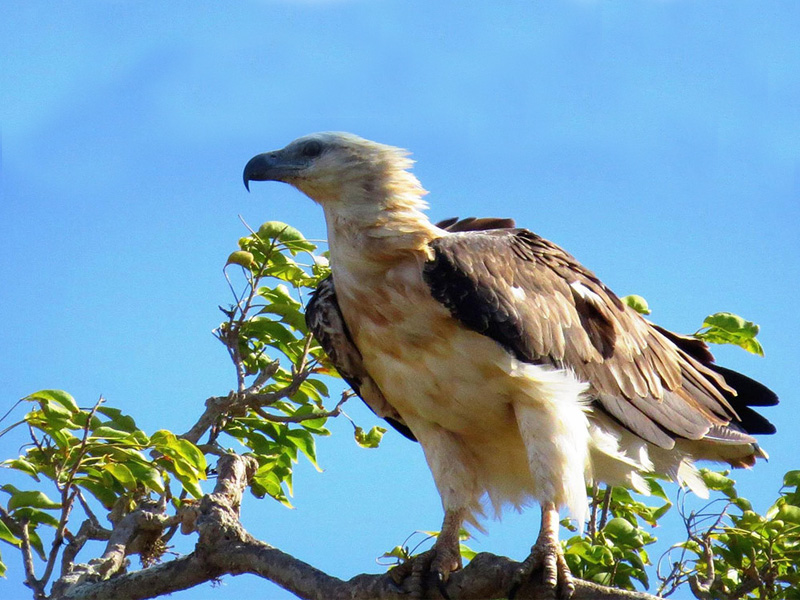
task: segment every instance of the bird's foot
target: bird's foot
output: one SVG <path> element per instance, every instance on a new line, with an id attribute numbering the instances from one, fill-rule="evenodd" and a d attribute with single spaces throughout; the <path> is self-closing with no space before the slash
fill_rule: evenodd
<path id="1" fill-rule="evenodd" d="M 575 582 L 564 557 L 563 551 L 557 540 L 540 540 L 532 548 L 530 554 L 521 564 L 515 575 L 513 584 L 508 596 L 509 600 L 514 600 L 521 586 L 527 582 L 535 572 L 541 572 L 541 583 L 547 591 L 541 598 L 551 598 L 555 600 L 567 600 L 572 597 L 575 591 Z"/>
<path id="2" fill-rule="evenodd" d="M 431 584 L 435 584 L 440 594 L 446 600 L 450 600 L 446 588 L 447 580 L 452 572 L 461 568 L 461 558 L 457 548 L 453 552 L 453 549 L 443 545 L 432 549 L 415 556 L 389 571 L 390 575 L 396 584 L 407 590 L 412 600 L 421 600 L 426 597 Z"/>

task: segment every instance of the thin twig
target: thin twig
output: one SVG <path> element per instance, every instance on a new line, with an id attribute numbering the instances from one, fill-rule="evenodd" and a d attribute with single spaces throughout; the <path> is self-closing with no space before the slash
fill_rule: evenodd
<path id="1" fill-rule="evenodd" d="M 21 398 L 11 406 L 7 412 L 1 417 L 0 418 L 0 422 L 1 422 L 6 419 L 5 418 L 9 416 L 18 405 L 25 401 L 25 398 Z M 7 427 L 7 429 L 2 432 L 5 433 L 8 429 Z"/>
<path id="2" fill-rule="evenodd" d="M 62 492 L 62 496 L 70 487 L 81 465 L 81 460 L 86 450 L 91 425 L 91 421 L 99 407 L 105 400 L 101 395 L 100 397 L 91 410 L 86 421 L 81 442 L 77 452 L 77 456 L 73 467 L 70 472 L 64 485 L 64 489 Z M 55 483 L 58 487 L 58 482 Z"/>
<path id="3" fill-rule="evenodd" d="M 7 433 L 20 425 L 21 425 L 27 422 L 23 418 L 23 420 L 18 421 L 8 426 L 0 432 L 0 437 L 4 436 Z"/>
<path id="4" fill-rule="evenodd" d="M 85 513 L 95 527 L 99 529 L 105 529 L 101 526 L 97 517 L 90 508 L 81 491 L 79 489 L 77 497 Z"/>
<path id="5" fill-rule="evenodd" d="M 20 523 L 21 529 L 21 550 L 23 558 L 23 564 L 26 576 L 25 585 L 32 589 L 36 598 L 40 598 L 44 597 L 43 591 L 40 583 L 35 576 L 35 570 L 32 552 L 32 548 L 28 528 L 29 523 L 27 519 L 23 519 Z"/>
<path id="6" fill-rule="evenodd" d="M 324 418 L 330 418 L 339 416 L 342 412 L 341 406 L 350 398 L 345 396 L 331 411 L 325 412 L 321 412 L 304 415 L 293 415 L 289 416 L 275 415 L 266 412 L 259 407 L 251 407 L 252 410 L 262 418 L 271 422 L 286 423 L 297 423 L 309 420 Z"/>
<path id="7" fill-rule="evenodd" d="M 605 527 L 610 513 L 611 495 L 611 486 L 606 484 L 605 490 L 601 514 L 601 518 L 598 529 L 601 530 Z"/>
<path id="8" fill-rule="evenodd" d="M 588 529 L 587 533 L 593 544 L 596 538 L 597 526 L 598 499 L 599 487 L 598 483 L 594 481 L 592 491 L 592 498 L 590 519 L 587 525 Z"/>
<path id="9" fill-rule="evenodd" d="M 77 489 L 73 490 L 71 494 L 67 494 L 68 488 L 62 492 L 62 513 L 51 547 L 44 573 L 39 581 L 43 589 L 49 580 L 52 574 L 58 554 L 63 543 L 64 535 L 74 502 L 77 493 Z"/>
<path id="10" fill-rule="evenodd" d="M 67 477 L 65 483 L 60 484 L 57 476 L 55 481 L 56 487 L 61 493 L 61 516 L 54 537 L 48 557 L 44 573 L 38 582 L 43 590 L 52 575 L 58 554 L 63 543 L 65 530 L 79 489 L 71 489 L 74 479 L 81 465 L 81 461 L 85 453 L 91 425 L 91 421 L 100 405 L 104 402 L 102 395 L 89 413 L 83 429 L 83 436 L 75 457 L 75 462 Z"/>

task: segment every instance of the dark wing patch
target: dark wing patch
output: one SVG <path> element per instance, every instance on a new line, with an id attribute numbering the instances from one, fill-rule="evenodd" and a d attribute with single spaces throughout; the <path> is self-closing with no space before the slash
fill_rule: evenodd
<path id="1" fill-rule="evenodd" d="M 707 348 L 655 327 L 626 305 L 592 273 L 561 248 L 522 228 L 448 235 L 432 241 L 433 258 L 424 265 L 423 274 L 432 294 L 464 325 L 497 341 L 521 361 L 572 369 L 581 379 L 590 383 L 595 404 L 639 437 L 664 448 L 673 448 L 676 438 L 698 440 L 711 436 L 722 444 L 727 437 L 743 444 L 755 440 L 743 432 L 761 433 L 769 429 L 748 406 L 755 403 L 737 396 L 737 381 L 714 365 Z"/>
<path id="2" fill-rule="evenodd" d="M 469 217 L 462 219 L 456 217 L 446 219 L 437 223 L 436 226 L 442 229 L 445 229 L 450 232 L 457 232 L 487 230 L 496 229 L 510 229 L 516 227 L 514 220 L 509 218 L 481 218 Z"/>
<path id="3" fill-rule="evenodd" d="M 404 436 L 413 441 L 418 441 L 397 412 L 388 402 L 379 388 L 364 367 L 361 354 L 353 341 L 343 317 L 337 300 L 333 278 L 330 276 L 321 281 L 311 298 L 306 309 L 306 322 L 309 329 L 328 356 L 332 364 L 352 389 L 374 413 L 383 418 Z M 472 231 L 499 228 L 511 228 L 515 226 L 513 219 L 468 217 L 464 219 L 453 218 L 442 221 L 435 225 L 449 231 Z"/>

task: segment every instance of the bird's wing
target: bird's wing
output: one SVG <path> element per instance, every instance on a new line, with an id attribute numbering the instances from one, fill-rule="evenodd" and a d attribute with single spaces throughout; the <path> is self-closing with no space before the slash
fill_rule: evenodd
<path id="1" fill-rule="evenodd" d="M 343 317 L 337 300 L 333 277 L 329 276 L 320 282 L 307 305 L 306 314 L 307 326 L 328 356 L 331 363 L 350 386 L 375 414 L 383 418 L 408 439 L 416 441 L 415 437 L 402 418 L 386 399 L 378 386 L 364 367 L 362 357 L 351 336 Z M 450 218 L 437 223 L 438 227 L 453 232 L 458 232 L 510 228 L 515 227 L 514 220 L 505 218 L 479 218 L 469 217 L 464 219 Z"/>
<path id="2" fill-rule="evenodd" d="M 595 407 L 603 410 L 629 430 L 645 440 L 663 448 L 673 448 L 676 438 L 707 439 L 736 444 L 755 442 L 748 433 L 763 433 L 772 426 L 762 417 L 752 419 L 750 405 L 773 403 L 774 395 L 766 388 L 745 385 L 753 380 L 711 364 L 713 358 L 705 347 L 656 327 L 623 302 L 594 275 L 559 247 L 523 228 L 451 234 L 430 242 L 434 257 L 425 264 L 423 274 L 433 297 L 446 306 L 454 317 L 468 328 L 492 338 L 522 361 L 572 370 L 580 379 L 589 383 Z M 740 384 L 752 398 L 736 397 Z"/>

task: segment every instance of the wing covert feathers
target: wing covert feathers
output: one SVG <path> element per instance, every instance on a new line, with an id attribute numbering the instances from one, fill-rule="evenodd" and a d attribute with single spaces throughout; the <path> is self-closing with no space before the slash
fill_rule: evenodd
<path id="1" fill-rule="evenodd" d="M 672 449 L 677 439 L 695 440 L 712 439 L 718 443 L 739 444 L 756 442 L 749 434 L 773 432 L 775 427 L 748 406 L 774 405 L 778 398 L 764 386 L 740 374 L 714 365 L 713 357 L 703 342 L 667 331 L 649 322 L 624 303 L 594 275 L 558 246 L 522 228 L 449 234 L 430 243 L 434 257 L 424 265 L 423 275 L 434 298 L 443 303 L 460 323 L 495 340 L 521 361 L 572 370 L 581 379 L 590 383 L 593 403 L 637 436 L 664 449 Z"/>

